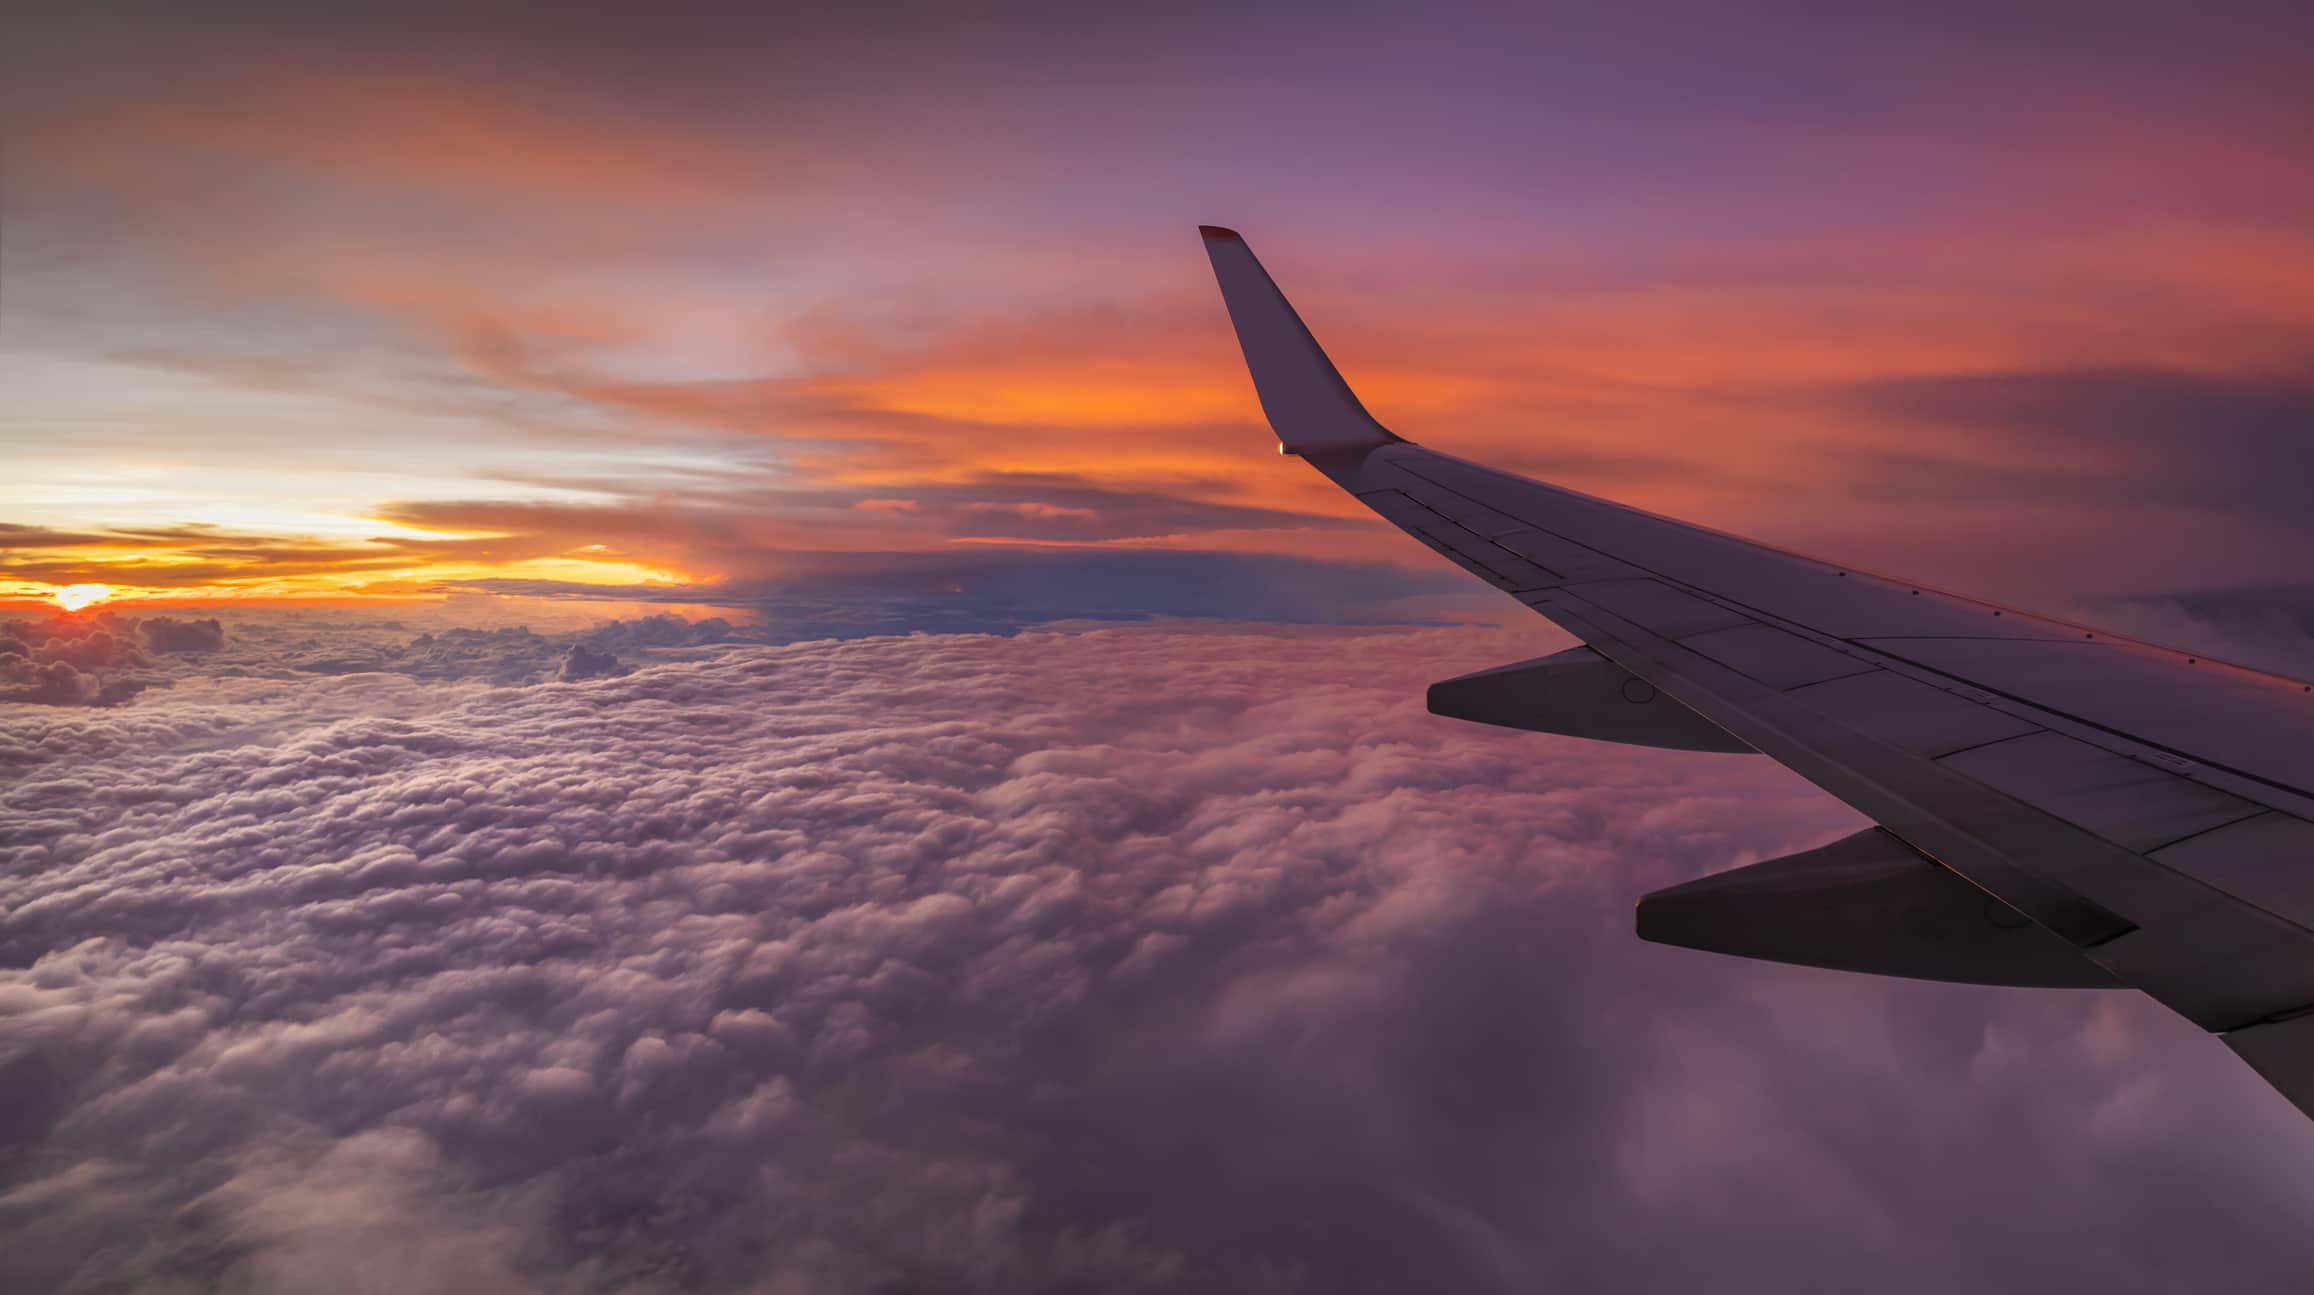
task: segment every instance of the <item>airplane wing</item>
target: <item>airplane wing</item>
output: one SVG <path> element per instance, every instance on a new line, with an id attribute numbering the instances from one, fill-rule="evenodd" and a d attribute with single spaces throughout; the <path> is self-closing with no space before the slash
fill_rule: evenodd
<path id="1" fill-rule="evenodd" d="M 1638 904 L 1638 934 L 1650 940 L 1750 957 L 1899 976 L 1995 984 L 2137 988 L 2215 1034 L 2306 1113 L 2314 1116 L 2314 686 L 1793 553 L 1466 462 L 1393 436 L 1366 411 L 1238 233 L 1209 225 L 1200 230 L 1263 408 L 1281 444 L 1423 544 L 1577 636 L 1583 647 L 1433 685 L 1431 710 L 1478 722 L 1656 746 L 1765 753 L 1879 824 L 1831 845 L 1654 892 Z"/>

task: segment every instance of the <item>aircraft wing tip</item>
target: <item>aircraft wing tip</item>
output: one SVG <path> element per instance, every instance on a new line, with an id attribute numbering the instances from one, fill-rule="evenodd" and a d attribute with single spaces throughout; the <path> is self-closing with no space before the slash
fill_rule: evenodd
<path id="1" fill-rule="evenodd" d="M 1199 231 L 1202 237 L 1209 240 L 1244 242 L 1243 236 L 1234 229 L 1215 225 L 1199 225 Z"/>

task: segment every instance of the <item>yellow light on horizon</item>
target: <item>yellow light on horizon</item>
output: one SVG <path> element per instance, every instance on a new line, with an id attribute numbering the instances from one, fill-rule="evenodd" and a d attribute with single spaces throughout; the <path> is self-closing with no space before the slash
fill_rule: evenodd
<path id="1" fill-rule="evenodd" d="M 75 612 L 112 598 L 116 592 L 112 586 L 99 583 L 83 583 L 56 588 L 51 595 L 52 600 L 64 611 Z"/>

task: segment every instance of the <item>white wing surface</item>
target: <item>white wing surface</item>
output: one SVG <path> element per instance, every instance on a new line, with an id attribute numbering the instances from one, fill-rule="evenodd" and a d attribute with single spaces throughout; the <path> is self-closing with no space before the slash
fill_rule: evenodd
<path id="1" fill-rule="evenodd" d="M 1264 410 L 1286 453 L 1300 456 L 1418 541 L 1582 639 L 1582 649 L 1434 685 L 1432 710 L 1482 722 L 1660 746 L 1760 752 L 1791 768 L 1881 825 L 1830 846 L 1663 890 L 1640 901 L 1638 931 L 1648 939 L 1752 957 L 1894 975 L 2000 984 L 2133 987 L 2223 1038 L 2300 1108 L 2314 1115 L 2314 691 L 2309 685 L 1792 553 L 1466 462 L 1399 439 L 1369 415 L 1237 233 L 1200 228 Z"/>

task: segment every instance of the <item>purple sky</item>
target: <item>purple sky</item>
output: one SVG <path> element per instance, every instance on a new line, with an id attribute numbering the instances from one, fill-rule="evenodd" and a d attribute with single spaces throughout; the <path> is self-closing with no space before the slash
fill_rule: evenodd
<path id="1" fill-rule="evenodd" d="M 1568 6 L 1485 15 L 1181 8 L 677 8 L 519 17 L 485 8 L 100 10 L 26 18 L 8 48 L 0 365 L 10 392 L 0 596 L 36 603 L 68 583 L 175 601 L 425 598 L 504 582 L 737 602 L 837 581 L 866 598 L 1069 568 L 1111 587 L 1120 550 L 1157 570 L 1261 555 L 1408 565 L 1422 559 L 1308 475 L 1273 462 L 1189 227 L 1218 220 L 1246 229 L 1382 417 L 1413 437 L 1794 546 L 2025 601 L 2295 582 L 2314 281 L 2303 8 L 2101 6 L 2093 24 L 2058 6 Z"/>

